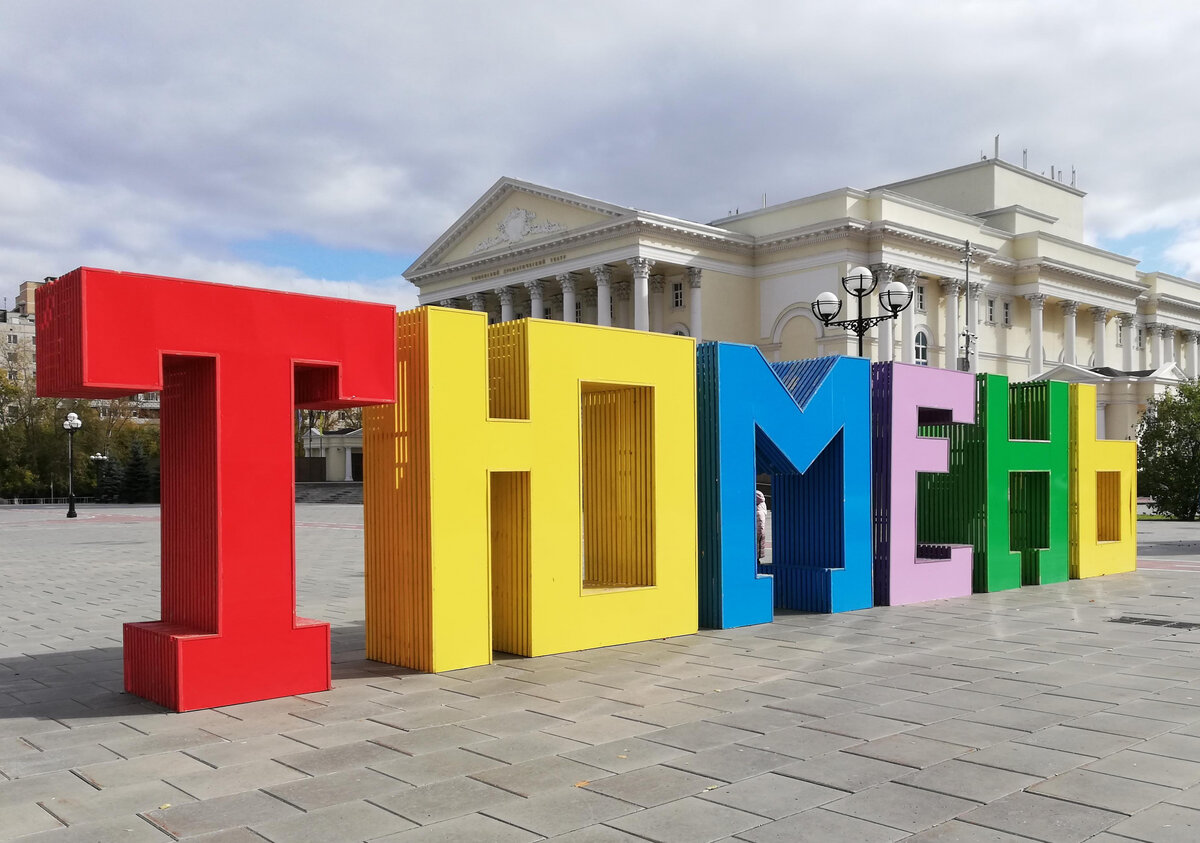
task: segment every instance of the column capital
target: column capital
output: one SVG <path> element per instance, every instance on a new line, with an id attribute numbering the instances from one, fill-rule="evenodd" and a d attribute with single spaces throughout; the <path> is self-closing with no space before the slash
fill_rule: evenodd
<path id="1" fill-rule="evenodd" d="M 961 293 L 965 285 L 961 279 L 944 277 L 939 279 L 939 283 L 943 291 L 948 295 L 957 295 Z"/>
<path id="2" fill-rule="evenodd" d="M 637 256 L 626 260 L 627 264 L 631 267 L 634 273 L 648 273 L 650 269 L 655 263 L 651 260 L 641 256 Z"/>
<path id="3" fill-rule="evenodd" d="M 1064 314 L 1064 315 L 1075 316 L 1078 310 L 1079 302 L 1071 300 L 1064 300 L 1060 302 L 1060 306 Z"/>
<path id="4" fill-rule="evenodd" d="M 1191 329 L 1180 331 L 1185 342 L 1193 342 L 1199 338 L 1200 338 L 1200 332 Z"/>
<path id="5" fill-rule="evenodd" d="M 970 291 L 973 295 L 977 296 L 983 293 L 986 287 L 986 282 L 980 281 L 971 281 L 969 287 L 970 287 Z"/>
<path id="6" fill-rule="evenodd" d="M 502 306 L 511 306 L 514 302 L 514 289 L 508 286 L 497 288 L 496 292 Z"/>
<path id="7" fill-rule="evenodd" d="M 557 274 L 554 279 L 559 283 L 564 291 L 569 292 L 575 292 L 577 288 L 577 284 L 579 280 L 579 273 L 575 272 Z"/>
<path id="8" fill-rule="evenodd" d="M 1143 325 L 1145 332 L 1150 336 L 1156 336 L 1160 335 L 1163 326 L 1159 323 L 1155 322 L 1144 322 Z"/>
<path id="9" fill-rule="evenodd" d="M 1028 294 L 1024 296 L 1029 302 L 1032 310 L 1041 311 L 1043 309 L 1048 297 L 1047 294 L 1035 293 L 1033 294 Z"/>
<path id="10" fill-rule="evenodd" d="M 1103 323 L 1107 318 L 1109 312 L 1107 308 L 1092 306 L 1090 310 L 1093 321 L 1097 323 Z"/>
<path id="11" fill-rule="evenodd" d="M 605 265 L 601 265 L 589 269 L 597 286 L 609 286 L 611 282 L 612 272 L 611 268 Z"/>
<path id="12" fill-rule="evenodd" d="M 651 293 L 663 293 L 665 288 L 665 276 L 661 274 L 656 274 L 649 277 L 649 288 Z"/>
<path id="13" fill-rule="evenodd" d="M 466 297 L 473 311 L 486 311 L 486 297 L 484 293 L 480 292 L 468 294 Z"/>
<path id="14" fill-rule="evenodd" d="M 612 293 L 615 300 L 620 301 L 624 301 L 630 298 L 632 284 L 627 281 L 622 281 L 611 284 Z"/>
<path id="15" fill-rule="evenodd" d="M 702 268 L 690 266 L 686 268 L 686 277 L 691 288 L 696 289 L 700 288 L 702 279 Z"/>
<path id="16" fill-rule="evenodd" d="M 524 283 L 524 286 L 528 292 L 531 298 L 542 298 L 544 293 L 545 285 L 543 280 L 533 280 Z"/>
<path id="17" fill-rule="evenodd" d="M 869 268 L 880 285 L 885 285 L 892 280 L 898 268 L 893 265 L 885 263 L 870 264 Z"/>
<path id="18" fill-rule="evenodd" d="M 586 306 L 593 307 L 597 305 L 598 294 L 596 288 L 591 288 L 581 291 L 581 301 Z"/>
<path id="19" fill-rule="evenodd" d="M 1135 314 L 1123 313 L 1117 313 L 1117 318 L 1121 326 L 1125 328 L 1131 327 L 1135 321 Z"/>
<path id="20" fill-rule="evenodd" d="M 438 305 L 439 306 L 447 308 L 456 309 L 458 308 L 458 304 L 456 299 L 451 298 L 439 300 Z"/>

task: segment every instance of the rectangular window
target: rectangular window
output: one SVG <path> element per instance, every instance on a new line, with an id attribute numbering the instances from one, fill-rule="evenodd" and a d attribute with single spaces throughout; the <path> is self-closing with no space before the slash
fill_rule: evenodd
<path id="1" fill-rule="evenodd" d="M 582 303 L 578 301 L 575 304 L 575 322 L 582 322 Z"/>
<path id="2" fill-rule="evenodd" d="M 15 334 L 8 334 L 8 342 L 11 344 L 15 344 L 19 341 Z"/>
<path id="3" fill-rule="evenodd" d="M 683 286 L 682 282 L 674 282 L 672 285 L 672 306 L 676 309 L 680 309 L 684 307 Z"/>
<path id="4" fill-rule="evenodd" d="M 1006 326 L 1011 326 L 1012 322 L 1012 309 L 1011 302 L 1005 301 L 1003 304 L 1003 324 Z"/>
<path id="5" fill-rule="evenodd" d="M 925 285 L 921 284 L 916 284 L 915 289 L 916 293 L 915 297 L 916 299 L 915 303 L 916 311 L 922 313 L 926 311 Z"/>
<path id="6" fill-rule="evenodd" d="M 1124 343 L 1124 325 L 1119 321 L 1117 322 L 1116 337 L 1116 345 L 1119 347 L 1123 347 Z"/>
<path id="7" fill-rule="evenodd" d="M 552 319 L 552 309 L 549 307 L 545 307 L 543 313 L 543 319 Z"/>
<path id="8" fill-rule="evenodd" d="M 1144 348 L 1144 329 L 1141 325 L 1137 328 L 1136 343 L 1136 348 L 1140 350 Z"/>
<path id="9" fill-rule="evenodd" d="M 996 299 L 988 297 L 986 307 L 986 314 L 987 312 L 986 321 L 990 324 L 994 324 L 996 320 Z"/>

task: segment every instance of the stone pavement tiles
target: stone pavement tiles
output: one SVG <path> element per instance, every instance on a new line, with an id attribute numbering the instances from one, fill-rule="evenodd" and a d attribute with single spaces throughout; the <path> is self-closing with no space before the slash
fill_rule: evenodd
<path id="1" fill-rule="evenodd" d="M 497 655 L 496 664 L 440 675 L 419 674 L 364 659 L 360 507 L 303 505 L 297 510 L 299 612 L 333 623 L 334 690 L 178 715 L 122 693 L 121 623 L 157 614 L 157 509 L 144 507 L 85 508 L 74 523 L 47 509 L 0 510 L 0 840 L 59 841 L 527 841 L 934 841 L 1200 841 L 1200 632 L 1161 624 L 1200 621 L 1200 582 L 1185 572 L 1149 571 L 934 603 L 823 616 L 784 612 L 771 624 L 534 659 Z M 1145 618 L 1160 624 L 1112 623 L 1115 617 Z"/>

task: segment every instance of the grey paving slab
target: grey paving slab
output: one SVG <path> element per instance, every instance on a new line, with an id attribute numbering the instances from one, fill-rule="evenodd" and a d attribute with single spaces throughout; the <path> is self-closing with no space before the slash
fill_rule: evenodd
<path id="1" fill-rule="evenodd" d="M 747 830 L 768 822 L 766 818 L 723 805 L 691 797 L 687 797 L 609 821 L 609 825 L 657 843 L 709 843 Z"/>
<path id="2" fill-rule="evenodd" d="M 1084 805 L 1127 814 L 1133 814 L 1149 806 L 1171 798 L 1177 791 L 1169 787 L 1112 776 L 1085 769 L 1076 769 L 1028 787 L 1027 791 L 1057 798 Z"/>
<path id="3" fill-rule="evenodd" d="M 1038 777 L 992 767 L 967 763 L 961 760 L 950 760 L 919 771 L 906 774 L 894 779 L 901 783 L 982 803 L 989 802 L 1038 782 Z"/>
<path id="4" fill-rule="evenodd" d="M 899 777 L 911 772 L 911 768 L 844 752 L 836 752 L 776 768 L 780 774 L 848 792 L 856 792 Z"/>
<path id="5" fill-rule="evenodd" d="M 1188 788 L 1200 783 L 1200 763 L 1128 750 L 1124 750 L 1092 763 L 1084 765 L 1084 769 L 1096 771 L 1137 781 L 1141 781 L 1178 788 Z"/>
<path id="6" fill-rule="evenodd" d="M 575 786 L 584 781 L 593 782 L 611 775 L 608 771 L 557 756 L 553 756 L 483 771 L 473 774 L 472 778 L 525 797 L 558 788 Z"/>
<path id="7" fill-rule="evenodd" d="M 165 805 L 179 805 L 195 801 L 193 797 L 163 781 L 135 784 L 95 791 L 89 794 L 57 797 L 41 800 L 39 804 L 65 824 L 77 824 L 101 821 L 119 816 L 128 816 L 160 809 Z"/>
<path id="8" fill-rule="evenodd" d="M 309 812 L 304 815 L 255 825 L 253 832 L 275 843 L 313 843 L 317 841 L 366 841 L 416 827 L 414 823 L 366 802 L 353 802 Z"/>
<path id="9" fill-rule="evenodd" d="M 418 786 L 505 766 L 504 762 L 489 758 L 458 747 L 417 756 L 405 756 L 397 753 L 395 758 L 371 766 L 372 769 L 413 785 Z"/>
<path id="10" fill-rule="evenodd" d="M 299 809 L 307 811 L 358 800 L 379 797 L 409 789 L 411 785 L 370 769 L 360 768 L 273 785 L 263 788 L 266 792 Z"/>
<path id="11" fill-rule="evenodd" d="M 686 750 L 635 738 L 630 738 L 562 753 L 563 757 L 614 773 L 622 773 L 648 766 L 665 763 L 691 754 Z"/>
<path id="12" fill-rule="evenodd" d="M 463 843 L 463 841 L 488 841 L 488 843 L 521 843 L 542 839 L 539 835 L 481 814 L 473 814 L 405 831 L 378 839 L 400 843 Z"/>
<path id="13" fill-rule="evenodd" d="M 260 791 L 250 791 L 148 812 L 145 817 L 157 827 L 175 837 L 191 836 L 241 826 L 248 826 L 297 816 L 301 813 L 299 809 Z"/>
<path id="14" fill-rule="evenodd" d="M 1108 828 L 1125 818 L 1122 814 L 1076 804 L 1031 793 L 1020 792 L 1003 797 L 996 801 L 967 812 L 960 817 L 963 821 L 1051 843 L 1079 843 Z"/>
<path id="15" fill-rule="evenodd" d="M 588 783 L 587 788 L 644 807 L 652 807 L 723 787 L 724 782 L 669 767 L 657 766 L 644 768 Z"/>
<path id="16" fill-rule="evenodd" d="M 891 843 L 908 836 L 907 832 L 822 808 L 812 810 L 762 825 L 737 835 L 738 839 L 759 843 L 828 843 L 832 841 L 855 841 L 859 843 Z"/>
<path id="17" fill-rule="evenodd" d="M 735 782 L 792 764 L 795 759 L 789 756 L 741 745 L 727 745 L 702 751 L 667 762 L 667 766 L 727 782 Z"/>
<path id="18" fill-rule="evenodd" d="M 174 787 L 197 799 L 208 799 L 256 789 L 263 789 L 290 782 L 309 778 L 305 773 L 270 759 L 213 769 L 206 769 L 195 772 L 166 776 L 166 780 Z"/>
<path id="19" fill-rule="evenodd" d="M 70 826 L 21 838 L 21 843 L 169 843 L 173 838 L 155 826 L 138 817 L 132 817 L 128 819 L 113 819 Z"/>
<path id="20" fill-rule="evenodd" d="M 147 781 L 152 781 L 201 772 L 211 772 L 213 767 L 181 752 L 174 752 L 114 761 L 80 767 L 75 770 L 80 779 L 90 782 L 96 787 L 115 787 Z M 3 789 L 0 785 L 0 800 L 2 800 Z"/>
<path id="21" fill-rule="evenodd" d="M 638 806 L 580 787 L 555 791 L 497 805 L 480 810 L 487 815 L 547 837 L 554 836 L 621 817 L 639 810 Z"/>
<path id="22" fill-rule="evenodd" d="M 1017 836 L 1006 832 L 952 820 L 906 838 L 909 843 L 1028 843 L 1030 838 Z M 1095 841 L 1100 838 L 1091 838 Z"/>
<path id="23" fill-rule="evenodd" d="M 773 819 L 779 819 L 826 803 L 844 796 L 845 792 L 773 773 L 766 773 L 739 782 L 700 793 L 700 798 Z"/>
<path id="24" fill-rule="evenodd" d="M 29 803 L 6 806 L 3 810 L 3 821 L 0 825 L 0 840 L 7 841 L 44 831 L 62 828 L 64 824 L 40 805 Z"/>
<path id="25" fill-rule="evenodd" d="M 427 825 L 510 803 L 521 801 L 519 796 L 470 778 L 454 778 L 384 796 L 370 798 L 373 803 L 420 825 Z"/>
<path id="26" fill-rule="evenodd" d="M 962 755 L 970 750 L 960 745 L 918 736 L 911 733 L 902 733 L 858 744 L 845 749 L 848 753 L 861 755 L 909 767 L 922 768 Z"/>
<path id="27" fill-rule="evenodd" d="M 981 749 L 962 758 L 970 763 L 994 767 L 1044 778 L 1061 773 L 1094 760 L 1088 756 L 1009 741 Z"/>
<path id="28" fill-rule="evenodd" d="M 915 833 L 951 819 L 976 806 L 975 802 L 897 783 L 889 782 L 867 790 L 856 793 L 828 803 L 824 807 L 828 810 Z"/>

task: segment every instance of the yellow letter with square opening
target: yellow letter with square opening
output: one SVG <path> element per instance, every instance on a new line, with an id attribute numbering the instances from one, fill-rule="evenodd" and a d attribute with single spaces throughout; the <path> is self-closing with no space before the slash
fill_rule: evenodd
<path id="1" fill-rule="evenodd" d="M 697 630 L 695 344 L 691 338 L 551 321 L 522 320 L 489 326 L 484 313 L 427 307 L 398 315 L 398 404 L 365 411 L 366 644 L 369 659 L 435 672 L 491 663 L 493 650 L 535 656 L 693 633 Z"/>
<path id="2" fill-rule="evenodd" d="M 1071 578 L 1084 578 L 1136 570 L 1136 442 L 1097 440 L 1095 386 L 1073 383 L 1070 387 L 1070 543 L 1069 569 Z"/>

